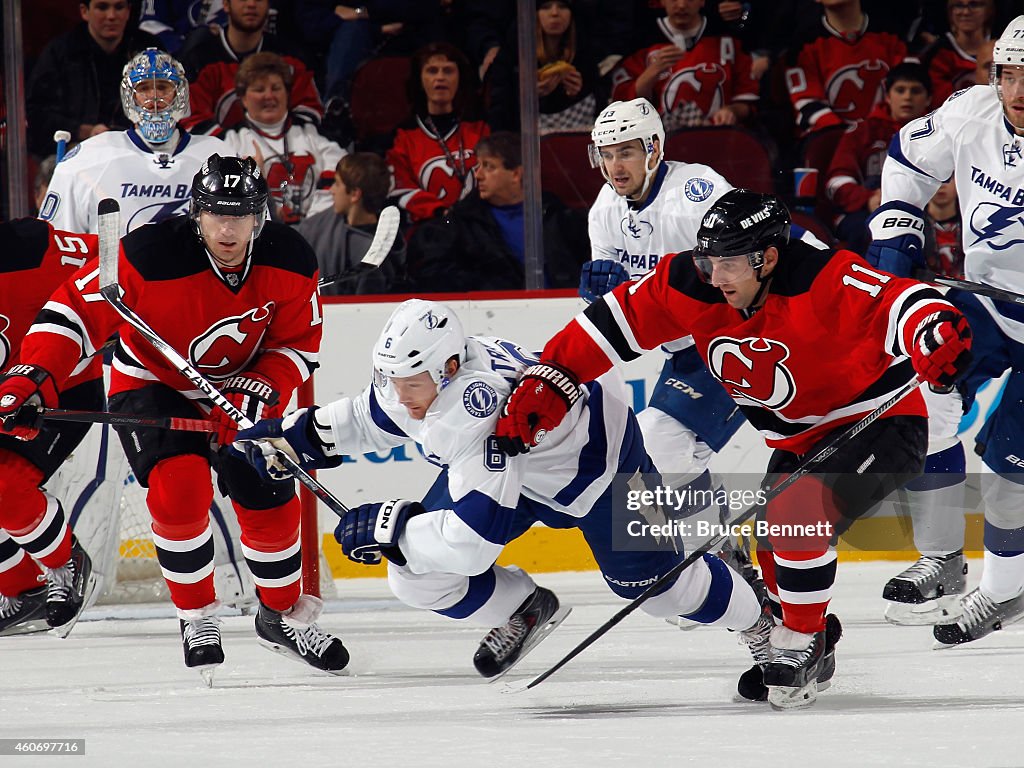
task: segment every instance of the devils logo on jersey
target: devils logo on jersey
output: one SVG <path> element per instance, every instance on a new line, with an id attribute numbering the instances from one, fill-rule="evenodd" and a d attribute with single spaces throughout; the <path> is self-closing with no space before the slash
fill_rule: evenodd
<path id="1" fill-rule="evenodd" d="M 267 160 L 266 180 L 271 194 L 282 212 L 283 220 L 287 223 L 297 223 L 304 215 L 314 192 L 316 180 L 315 159 L 312 155 L 291 153 L 285 159 L 281 154 Z"/>
<path id="2" fill-rule="evenodd" d="M 257 352 L 273 316 L 274 302 L 269 302 L 261 307 L 251 309 L 243 315 L 222 319 L 196 338 L 189 347 L 189 356 L 201 373 L 212 380 L 221 380 L 244 370 Z"/>
<path id="3" fill-rule="evenodd" d="M 4 332 L 10 327 L 10 319 L 0 313 L 0 371 L 6 370 L 11 357 L 11 344 Z"/>
<path id="4" fill-rule="evenodd" d="M 467 168 L 465 178 L 460 181 L 456 174 L 455 170 L 449 163 L 445 156 L 437 156 L 430 159 L 419 169 L 419 185 L 421 189 L 435 191 L 439 200 L 452 204 L 473 190 L 475 186 L 475 176 L 472 170 L 468 169 L 469 159 L 474 154 L 469 150 L 459 153 L 455 153 L 461 161 L 460 165 Z"/>
<path id="5" fill-rule="evenodd" d="M 724 88 L 729 75 L 719 63 L 707 62 L 698 65 L 674 71 L 670 75 L 662 92 L 662 111 L 670 112 L 678 105 L 685 102 L 695 104 L 706 117 L 720 110 L 724 104 Z"/>
<path id="6" fill-rule="evenodd" d="M 868 115 L 874 106 L 884 98 L 884 81 L 889 69 L 888 65 L 880 59 L 871 59 L 847 66 L 837 70 L 828 81 L 826 88 L 827 100 L 836 114 L 851 120 L 862 119 Z"/>
<path id="7" fill-rule="evenodd" d="M 711 371 L 722 383 L 731 396 L 738 401 L 749 401 L 772 410 L 779 410 L 791 402 L 797 392 L 792 372 L 782 363 L 790 356 L 790 349 L 785 344 L 771 339 L 753 338 L 738 340 L 721 336 L 712 341 L 708 349 L 708 364 Z"/>

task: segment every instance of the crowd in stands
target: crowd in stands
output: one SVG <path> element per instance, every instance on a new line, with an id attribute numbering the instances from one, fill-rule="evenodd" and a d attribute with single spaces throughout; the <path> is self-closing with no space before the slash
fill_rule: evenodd
<path id="1" fill-rule="evenodd" d="M 324 274 L 345 271 L 364 253 L 380 209 L 390 201 L 403 211 L 403 237 L 389 268 L 370 280 L 346 281 L 325 293 L 518 289 L 523 286 L 522 167 L 519 146 L 519 70 L 515 0 L 360 0 L 357 6 L 322 0 L 92 0 L 33 2 L 25 20 L 27 139 L 38 192 L 52 168 L 55 130 L 68 130 L 76 143 L 110 130 L 130 129 L 119 96 L 124 65 L 140 50 L 157 46 L 182 63 L 189 83 L 190 112 L 180 126 L 222 139 L 239 155 L 254 157 L 271 185 L 275 219 L 296 225 L 320 253 Z M 597 113 L 610 101 L 645 97 L 657 107 L 676 147 L 696 128 L 746 132 L 755 136 L 771 163 L 775 191 L 791 199 L 803 219 L 832 240 L 861 251 L 867 244 L 866 217 L 878 205 L 881 162 L 898 127 L 934 108 L 955 91 L 987 80 L 991 43 L 1017 11 L 1014 0 L 536 0 L 536 77 L 541 138 L 578 133 L 579 157 L 562 157 L 568 176 L 589 174 L 585 140 Z M 557 288 L 577 286 L 580 265 L 590 258 L 585 209 L 544 191 L 545 285 Z M 942 188 L 931 209 L 933 258 L 956 268 L 956 189 Z M 69 20 L 64 31 L 38 44 L 39 14 L 48 10 Z M 812 200 L 795 196 L 793 169 L 816 171 Z M 700 160 L 718 168 L 714 154 Z"/>

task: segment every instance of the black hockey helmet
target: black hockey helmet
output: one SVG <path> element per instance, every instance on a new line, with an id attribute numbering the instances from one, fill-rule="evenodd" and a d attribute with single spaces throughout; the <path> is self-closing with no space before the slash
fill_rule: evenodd
<path id="1" fill-rule="evenodd" d="M 266 219 L 268 194 L 267 184 L 254 160 L 250 158 L 223 157 L 213 153 L 193 178 L 191 193 L 190 215 L 197 233 L 201 235 L 199 227 L 199 213 L 205 211 L 219 215 L 240 216 L 251 214 L 256 216 L 256 228 L 253 236 L 258 236 Z"/>
<path id="2" fill-rule="evenodd" d="M 703 277 L 711 277 L 700 267 L 708 258 L 747 255 L 751 266 L 757 271 L 764 265 L 764 252 L 770 247 L 782 248 L 790 239 L 791 219 L 787 208 L 777 197 L 741 189 L 733 189 L 719 198 L 705 214 L 697 233 L 697 244 L 692 254 Z"/>

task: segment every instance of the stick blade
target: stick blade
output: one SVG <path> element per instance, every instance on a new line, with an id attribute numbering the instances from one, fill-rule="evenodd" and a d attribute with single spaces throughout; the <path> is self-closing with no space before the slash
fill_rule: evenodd
<path id="1" fill-rule="evenodd" d="M 101 294 L 107 290 L 117 290 L 120 231 L 120 209 L 117 200 L 106 198 L 100 201 L 98 205 L 98 222 L 100 285 Z"/>
<path id="2" fill-rule="evenodd" d="M 400 218 L 399 210 L 394 206 L 387 206 L 380 213 L 373 241 L 360 263 L 372 267 L 379 267 L 389 253 L 398 233 Z"/>

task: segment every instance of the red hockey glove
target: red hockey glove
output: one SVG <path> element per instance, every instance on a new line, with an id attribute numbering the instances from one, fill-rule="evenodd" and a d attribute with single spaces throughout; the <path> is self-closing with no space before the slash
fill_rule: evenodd
<path id="1" fill-rule="evenodd" d="M 279 404 L 279 394 L 269 381 L 258 374 L 250 373 L 242 373 L 229 378 L 220 389 L 223 395 L 240 411 L 254 423 L 269 415 L 268 410 Z M 217 435 L 217 441 L 222 445 L 231 445 L 239 428 L 237 422 L 222 409 L 214 408 L 210 415 L 213 420 L 219 422 L 221 428 Z"/>
<path id="2" fill-rule="evenodd" d="M 915 332 L 911 357 L 914 369 L 925 381 L 934 387 L 951 388 L 971 363 L 972 332 L 965 317 L 957 311 L 946 310 L 933 313 L 923 319 Z"/>
<path id="3" fill-rule="evenodd" d="M 583 390 L 572 372 L 553 363 L 543 361 L 525 369 L 520 380 L 509 396 L 504 406 L 495 431 L 497 445 L 500 450 L 511 456 L 527 452 L 541 441 L 546 433 L 557 426 L 582 395 Z"/>
<path id="4" fill-rule="evenodd" d="M 32 408 L 54 407 L 58 405 L 58 393 L 51 374 L 41 367 L 28 364 L 19 364 L 11 367 L 0 379 L 0 426 L 4 432 L 22 440 L 31 440 L 38 436 L 42 424 L 41 420 L 25 418 L 26 414 L 31 412 Z M 29 406 L 23 411 L 15 418 L 16 413 L 24 406 Z"/>

